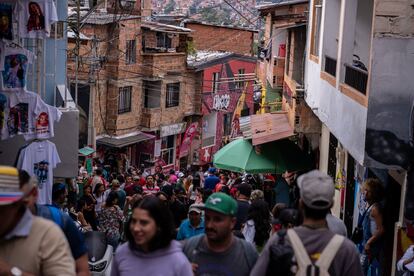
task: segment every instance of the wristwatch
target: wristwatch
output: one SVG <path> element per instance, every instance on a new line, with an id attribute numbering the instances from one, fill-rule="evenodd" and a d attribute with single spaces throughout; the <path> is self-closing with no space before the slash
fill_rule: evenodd
<path id="1" fill-rule="evenodd" d="M 23 275 L 22 271 L 18 268 L 16 267 L 12 267 L 10 271 L 12 276 L 21 276 Z"/>

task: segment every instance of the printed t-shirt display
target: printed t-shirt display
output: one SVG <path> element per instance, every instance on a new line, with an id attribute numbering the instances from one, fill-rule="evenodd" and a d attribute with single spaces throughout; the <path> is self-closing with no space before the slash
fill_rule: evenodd
<path id="1" fill-rule="evenodd" d="M 10 108 L 7 121 L 8 136 L 4 138 L 10 138 L 18 134 L 29 134 L 33 133 L 35 129 L 33 119 L 34 114 L 34 110 L 40 100 L 39 96 L 32 92 L 21 91 L 17 92 L 11 92 L 7 93 L 9 97 L 9 104 Z"/>
<path id="2" fill-rule="evenodd" d="M 21 151 L 18 161 L 18 168 L 25 170 L 32 176 L 36 177 L 38 182 L 38 188 L 39 194 L 37 204 L 52 204 L 53 170 L 61 161 L 54 143 L 44 140 L 46 141 L 33 142 Z"/>
<path id="3" fill-rule="evenodd" d="M 51 24 L 58 21 L 56 7 L 53 0 L 32 0 L 30 1 L 26 0 L 19 2 L 19 33 L 22 38 L 45 38 L 50 37 Z"/>
<path id="4" fill-rule="evenodd" d="M 2 0 L 0 4 L 0 39 L 14 40 L 13 39 L 13 21 L 17 19 L 16 16 L 16 1 L 14 0 Z"/>
<path id="5" fill-rule="evenodd" d="M 0 136 L 2 140 L 6 139 L 8 136 L 8 130 L 7 126 L 9 110 L 9 101 L 7 95 L 4 93 L 0 92 Z"/>
<path id="6" fill-rule="evenodd" d="M 0 70 L 3 70 L 2 74 L 3 80 L 3 89 L 23 88 L 26 86 L 27 80 L 27 75 L 28 65 L 33 63 L 34 54 L 26 49 L 20 48 L 16 48 L 5 45 L 4 50 L 4 57 L 3 62 L 0 61 L 1 65 Z"/>
<path id="7" fill-rule="evenodd" d="M 59 122 L 61 117 L 62 113 L 58 108 L 51 106 L 43 102 L 43 100 L 39 98 L 34 109 L 33 120 L 34 130 L 32 134 L 25 135 L 25 140 L 29 140 L 37 138 L 38 139 L 46 139 L 54 137 L 54 123 Z"/>

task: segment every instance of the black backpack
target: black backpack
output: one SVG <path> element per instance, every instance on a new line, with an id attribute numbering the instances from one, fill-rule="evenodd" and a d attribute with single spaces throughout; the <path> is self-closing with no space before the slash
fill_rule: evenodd
<path id="1" fill-rule="evenodd" d="M 279 275 L 289 276 L 294 275 L 291 271 L 291 268 L 293 264 L 292 259 L 294 255 L 293 249 L 290 245 L 285 242 L 287 231 L 283 229 L 277 232 L 278 238 L 278 242 L 271 245 L 269 249 L 269 260 L 267 269 L 266 276 Z"/>

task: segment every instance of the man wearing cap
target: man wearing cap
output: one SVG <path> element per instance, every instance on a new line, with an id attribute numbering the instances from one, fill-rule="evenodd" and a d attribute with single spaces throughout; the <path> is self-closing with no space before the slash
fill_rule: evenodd
<path id="1" fill-rule="evenodd" d="M 185 242 L 183 250 L 184 253 L 192 264 L 195 275 L 234 275 L 241 276 L 248 275 L 253 267 L 258 257 L 256 250 L 253 246 L 245 241 L 234 236 L 232 232 L 236 222 L 237 204 L 235 200 L 226 194 L 220 193 L 215 193 L 208 197 L 204 206 L 205 214 L 205 234 L 196 236 L 189 239 Z"/>
<path id="2" fill-rule="evenodd" d="M 25 194 L 19 188 L 18 172 L 16 168 L 0 166 L 0 216 L 2 220 L 0 224 L 0 275 L 10 275 L 14 276 L 23 275 L 76 275 L 75 270 L 75 263 L 70 251 L 69 246 L 62 232 L 57 225 L 52 222 L 39 217 L 34 217 L 26 206 Z"/>
<path id="3" fill-rule="evenodd" d="M 192 204 L 189 209 L 188 214 L 188 219 L 185 219 L 181 224 L 179 228 L 179 230 L 177 234 L 177 240 L 184 240 L 192 237 L 198 235 L 203 234 L 205 229 L 203 217 L 202 219 L 202 212 L 200 208 L 201 206 L 196 204 Z"/>
<path id="4" fill-rule="evenodd" d="M 315 264 L 318 260 L 325 248 L 331 241 L 335 234 L 328 229 L 328 225 L 326 220 L 326 216 L 332 207 L 335 190 L 333 181 L 328 175 L 317 170 L 315 170 L 298 177 L 298 183 L 300 194 L 299 207 L 303 212 L 304 220 L 301 226 L 293 228 L 294 231 L 303 245 L 311 261 Z M 343 276 L 349 275 L 358 276 L 363 275 L 359 260 L 359 255 L 354 244 L 349 240 L 345 238 L 341 243 L 338 250 L 334 256 L 328 271 L 330 275 Z M 251 274 L 252 276 L 265 275 L 270 261 L 271 246 L 279 244 L 279 235 L 273 235 L 266 245 Z M 289 234 L 285 239 L 286 243 L 290 244 Z M 277 271 L 271 271 L 276 275 Z M 292 261 L 291 265 L 295 265 Z"/>
<path id="5" fill-rule="evenodd" d="M 216 169 L 213 167 L 212 167 L 208 169 L 208 175 L 204 182 L 204 189 L 209 189 L 213 191 L 215 191 L 214 190 L 216 186 L 220 181 L 220 179 L 215 175 Z"/>
<path id="6" fill-rule="evenodd" d="M 65 200 L 65 197 L 62 197 L 61 194 L 66 194 L 65 189 L 65 185 L 62 183 L 56 183 L 53 187 L 53 194 L 52 196 L 54 204 L 53 206 L 42 205 L 36 204 L 38 195 L 38 191 L 29 174 L 23 170 L 19 170 L 19 181 L 20 189 L 27 195 L 26 200 L 27 208 L 31 210 L 32 214 L 55 222 L 63 232 L 69 244 L 72 256 L 75 260 L 75 265 L 77 276 L 85 276 L 90 275 L 88 265 L 87 249 L 83 235 L 78 229 L 73 220 L 67 213 L 63 212 L 60 208 Z"/>

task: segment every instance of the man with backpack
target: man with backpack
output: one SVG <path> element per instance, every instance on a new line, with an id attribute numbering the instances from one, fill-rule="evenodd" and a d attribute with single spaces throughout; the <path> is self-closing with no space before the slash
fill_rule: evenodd
<path id="1" fill-rule="evenodd" d="M 303 211 L 304 220 L 301 226 L 285 231 L 280 231 L 269 240 L 250 275 L 254 276 L 259 275 L 325 275 L 345 276 L 348 275 L 358 276 L 363 275 L 359 260 L 359 256 L 354 244 L 349 240 L 330 231 L 326 220 L 326 216 L 333 204 L 333 199 L 335 191 L 332 179 L 324 173 L 315 170 L 298 177 L 298 186 L 300 190 L 299 208 Z"/>
<path id="2" fill-rule="evenodd" d="M 65 213 L 58 208 L 60 206 L 48 205 L 36 205 L 38 192 L 36 185 L 32 181 L 30 176 L 25 170 L 19 170 L 19 185 L 21 190 L 27 195 L 26 200 L 28 209 L 35 215 L 46 219 L 50 221 L 54 221 L 60 228 L 63 232 L 69 244 L 73 259 L 75 260 L 76 274 L 78 276 L 86 276 L 90 275 L 88 264 L 88 259 L 87 250 L 83 234 L 79 231 L 72 218 L 66 213 Z M 65 185 L 61 184 L 55 184 L 53 188 L 54 192 L 54 202 L 58 203 L 62 201 L 57 195 L 61 194 L 66 195 Z"/>
<path id="3" fill-rule="evenodd" d="M 215 193 L 208 197 L 204 206 L 205 212 L 205 234 L 196 236 L 186 240 L 183 250 L 185 254 L 193 266 L 194 275 L 227 275 L 248 276 L 257 259 L 258 255 L 255 248 L 249 243 L 234 236 L 232 231 L 236 223 L 237 203 L 234 199 L 226 194 L 220 192 Z"/>

